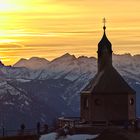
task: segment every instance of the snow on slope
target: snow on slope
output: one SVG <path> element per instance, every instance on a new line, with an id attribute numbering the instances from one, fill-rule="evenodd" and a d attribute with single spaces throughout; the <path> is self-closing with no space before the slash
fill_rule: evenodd
<path id="1" fill-rule="evenodd" d="M 1 66 L 0 68 L 0 72 L 1 76 L 5 76 L 4 75 L 8 78 L 19 79 L 28 80 L 38 79 L 42 80 L 49 79 L 57 79 L 62 78 L 62 77 L 71 81 L 74 81 L 78 79 L 80 80 L 81 77 L 83 81 L 83 75 L 87 75 L 88 76 L 87 80 L 93 77 L 97 71 L 97 59 L 92 57 L 88 57 L 82 56 L 78 58 L 77 58 L 73 55 L 68 54 L 68 53 L 64 55 L 53 60 L 54 61 L 49 62 L 45 59 L 34 57 L 28 60 L 24 60 L 24 58 L 22 61 L 26 62 L 25 65 L 20 61 L 15 64 L 14 67 L 8 67 Z M 118 55 L 113 54 L 113 63 L 115 67 L 120 73 L 122 75 L 136 80 L 140 83 L 140 55 L 131 56 L 130 54 Z M 18 68 L 16 67 L 18 64 Z"/>
<path id="2" fill-rule="evenodd" d="M 6 110 L 5 107 L 9 109 L 11 112 L 15 111 L 15 114 L 19 113 L 20 115 L 23 111 L 22 107 L 25 106 L 24 110 L 25 114 L 30 114 L 29 111 L 32 113 L 34 112 L 34 117 L 36 113 L 36 117 L 33 118 L 39 120 L 41 119 L 49 121 L 55 116 L 62 112 L 68 116 L 67 112 L 73 112 L 77 115 L 79 112 L 80 98 L 79 94 L 80 92 L 94 75 L 96 74 L 97 70 L 97 59 L 90 57 L 90 58 L 82 56 L 78 58 L 70 54 L 66 54 L 50 62 L 44 67 L 41 66 L 45 63 L 40 62 L 43 64 L 35 64 L 40 69 L 31 70 L 32 65 L 28 67 L 19 67 L 19 68 L 7 66 L 0 65 L 0 110 Z M 115 67 L 133 88 L 139 93 L 140 89 L 139 83 L 140 83 L 140 55 L 132 56 L 129 54 L 124 55 L 113 55 L 113 63 Z M 139 110 L 140 106 L 139 102 L 140 98 L 139 94 L 137 94 L 137 106 L 138 114 L 140 117 L 140 112 Z M 25 117 L 29 120 L 32 119 L 32 115 Z M 18 100 L 23 96 L 22 100 Z M 17 107 L 22 109 L 16 109 Z M 11 122 L 10 118 L 8 122 Z M 32 107 L 37 107 L 33 109 Z M 22 112 L 17 112 L 20 110 Z M 7 107 L 5 106 L 10 105 Z M 37 112 L 40 111 L 40 113 Z"/>
<path id="3" fill-rule="evenodd" d="M 30 63 L 32 62 L 26 60 L 26 65 L 20 61 L 15 64 L 14 67 L 7 70 L 8 69 L 3 70 L 3 72 L 8 73 L 14 77 L 21 78 L 36 79 L 48 79 L 50 78 L 57 79 L 61 77 L 66 77 L 64 78 L 73 81 L 80 77 L 83 74 L 87 73 L 90 75 L 96 72 L 97 67 L 96 60 L 96 59 L 92 57 L 90 58 L 82 56 L 82 57 L 77 58 L 73 55 L 71 55 L 67 53 L 67 54 L 64 55 L 52 61 L 47 63 L 47 65 L 45 65 L 43 61 L 41 65 L 41 60 L 38 64 L 34 62 L 35 63 Z M 34 67 L 31 65 L 35 64 L 38 66 Z M 18 69 L 20 69 L 22 73 L 18 72 Z M 16 68 L 18 63 L 19 68 L 17 68 Z M 17 70 L 16 72 L 14 68 L 15 67 Z M 25 67 L 27 68 L 22 68 Z M 27 64 L 28 62 L 28 66 Z M 31 69 L 32 67 L 32 71 Z"/>
<path id="4" fill-rule="evenodd" d="M 27 68 L 21 67 L 18 68 L 14 67 L 6 66 L 4 66 L 0 68 L 0 72 L 1 76 L 7 79 L 15 79 L 15 80 L 17 79 L 21 79 L 21 82 L 23 78 L 23 81 L 28 80 L 32 80 L 38 78 L 38 77 L 40 74 L 42 70 L 31 70 Z"/>
<path id="5" fill-rule="evenodd" d="M 49 63 L 45 70 L 40 75 L 40 79 L 54 77 L 52 78 L 57 79 L 63 76 L 64 77 L 66 78 L 64 79 L 68 79 L 72 81 L 76 80 L 78 77 L 85 73 L 91 73 L 95 72 L 96 68 L 96 60 L 95 58 L 81 57 L 77 58 L 73 55 L 71 55 L 67 53 L 67 54 L 64 55 L 56 59 Z"/>
<path id="6" fill-rule="evenodd" d="M 80 81 L 84 80 L 83 78 L 87 79 L 85 81 L 90 79 L 94 76 L 97 71 L 97 59 L 92 57 L 88 57 L 82 56 L 78 58 L 77 58 L 73 55 L 71 55 L 67 53 L 67 54 L 53 60 L 54 61 L 49 62 L 45 59 L 34 57 L 28 60 L 23 60 L 25 59 L 21 60 L 27 63 L 26 64 L 22 63 L 20 62 L 22 61 L 17 62 L 14 66 L 18 65 L 17 64 L 22 67 L 7 67 L 1 66 L 0 69 L 0 73 L 2 77 L 5 77 L 11 79 L 21 79 L 21 81 L 23 81 L 37 79 L 43 80 L 48 79 L 57 79 L 62 78 L 67 79 L 71 81 L 79 80 Z M 131 56 L 130 54 L 118 55 L 113 54 L 113 63 L 115 67 L 120 73 L 121 75 L 129 78 L 134 79 L 140 82 L 140 55 Z"/>
<path id="7" fill-rule="evenodd" d="M 61 137 L 58 139 L 56 140 L 82 140 L 93 139 L 97 137 L 99 135 L 94 135 L 82 134 L 79 134 L 75 135 L 69 135 L 65 137 Z M 51 133 L 46 135 L 41 136 L 40 140 L 55 140 L 57 136 L 57 134 L 55 133 Z"/>
<path id="8" fill-rule="evenodd" d="M 44 58 L 33 57 L 31 58 L 27 60 L 28 59 L 23 59 L 23 58 L 19 60 L 15 65 L 14 63 L 14 67 L 25 67 L 30 69 L 33 70 L 43 69 L 48 65 L 49 61 Z"/>
<path id="9" fill-rule="evenodd" d="M 54 61 L 49 62 L 45 60 L 46 65 L 45 63 L 44 65 L 44 60 L 43 60 L 39 58 L 33 58 L 29 59 L 28 61 L 28 65 L 23 65 L 23 63 L 17 62 L 17 63 L 21 64 L 18 66 L 27 67 L 25 68 L 20 69 L 22 68 L 17 69 L 16 67 L 16 70 L 12 68 L 6 69 L 8 74 L 13 76 L 14 77 L 18 78 L 37 79 L 42 79 L 42 80 L 51 78 L 56 79 L 62 77 L 69 80 L 73 81 L 77 79 L 82 75 L 87 74 L 90 76 L 88 77 L 93 77 L 97 71 L 97 59 L 92 57 L 88 57 L 82 56 L 78 58 L 77 58 L 73 55 L 71 55 L 67 53 L 67 54 L 64 55 L 53 60 Z M 131 56 L 130 54 L 116 55 L 115 53 L 113 56 L 113 63 L 115 67 L 121 74 L 122 75 L 130 78 L 135 79 L 138 81 L 140 81 L 140 55 Z M 31 62 L 32 59 L 34 60 L 34 63 Z M 29 69 L 33 68 L 32 69 L 34 70 L 27 70 Z M 2 71 L 3 73 L 5 72 L 3 71 Z M 38 62 L 39 59 L 39 64 Z"/>
<path id="10" fill-rule="evenodd" d="M 131 54 L 125 54 L 123 55 L 113 55 L 113 63 L 115 67 L 121 74 L 121 75 L 134 79 L 138 81 L 140 81 L 140 55 L 136 55 L 132 56 Z"/>
<path id="11" fill-rule="evenodd" d="M 67 87 L 65 91 L 61 93 L 61 97 L 65 100 L 68 106 L 70 105 L 74 111 L 75 107 L 76 102 L 78 107 L 79 99 L 79 95 L 80 91 L 84 88 L 91 78 L 93 78 L 97 71 L 97 59 L 92 57 L 88 57 L 82 56 L 78 58 L 77 58 L 73 55 L 68 54 L 68 53 L 64 55 L 55 59 L 47 64 L 47 65 L 44 69 L 40 70 L 30 70 L 24 69 L 18 72 L 15 70 L 11 69 L 7 72 L 11 73 L 12 72 L 13 73 L 9 75 L 11 75 L 17 79 L 22 79 L 19 81 L 25 81 L 29 79 L 43 80 L 50 79 L 66 79 L 72 81 L 72 83 L 70 86 L 64 85 L 67 86 Z M 140 83 L 140 55 L 137 55 L 133 56 L 129 54 L 118 55 L 114 54 L 113 57 L 113 63 L 115 67 L 122 76 L 129 79 L 129 84 L 133 83 L 130 79 L 132 79 L 135 81 Z"/>

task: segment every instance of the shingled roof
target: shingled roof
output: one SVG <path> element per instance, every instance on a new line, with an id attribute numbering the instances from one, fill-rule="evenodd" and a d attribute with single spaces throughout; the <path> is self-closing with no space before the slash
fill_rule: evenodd
<path id="1" fill-rule="evenodd" d="M 90 82 L 82 92 L 84 93 L 101 94 L 135 94 L 135 92 L 127 83 L 123 78 L 116 70 L 113 66 L 112 63 L 112 45 L 110 41 L 108 39 L 106 35 L 106 31 L 105 20 L 104 18 L 104 25 L 103 29 L 104 31 L 103 36 L 101 40 L 98 45 L 98 52 L 97 50 L 98 56 L 98 71 L 96 75 Z"/>
<path id="2" fill-rule="evenodd" d="M 83 91 L 84 92 L 95 94 L 134 94 L 135 92 L 127 83 L 122 77 L 116 70 L 113 66 L 109 67 L 108 67 L 97 73 L 96 75 L 90 82 Z"/>

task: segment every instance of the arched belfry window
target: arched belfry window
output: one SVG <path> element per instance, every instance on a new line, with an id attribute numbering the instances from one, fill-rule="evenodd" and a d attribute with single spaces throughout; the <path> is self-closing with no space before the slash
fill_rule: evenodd
<path id="1" fill-rule="evenodd" d="M 88 97 L 85 97 L 84 100 L 84 109 L 88 109 L 89 107 L 89 101 Z"/>

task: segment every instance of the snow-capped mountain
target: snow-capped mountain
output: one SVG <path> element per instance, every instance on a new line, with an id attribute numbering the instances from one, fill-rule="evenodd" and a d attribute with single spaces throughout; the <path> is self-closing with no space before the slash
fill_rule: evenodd
<path id="1" fill-rule="evenodd" d="M 16 63 L 13 67 L 9 66 L 0 65 L 0 110 L 5 118 L 5 122 L 10 122 L 11 118 L 15 121 L 17 126 L 24 122 L 32 126 L 38 121 L 45 122 L 49 123 L 55 119 L 59 116 L 79 116 L 80 104 L 80 93 L 82 89 L 86 86 L 91 78 L 96 74 L 97 68 L 97 59 L 93 57 L 88 57 L 82 56 L 77 58 L 73 55 L 66 54 L 49 62 L 45 59 L 35 57 L 28 60 L 23 59 Z M 118 55 L 113 54 L 113 63 L 115 67 L 125 79 L 137 92 L 137 116 L 140 116 L 140 93 L 140 55 L 131 56 L 130 54 Z M 12 115 L 5 115 L 10 113 Z"/>
<path id="2" fill-rule="evenodd" d="M 13 70 L 14 72 L 15 73 L 11 74 L 14 78 L 15 76 L 21 78 L 23 75 L 23 78 L 34 79 L 36 78 L 41 79 L 51 78 L 53 77 L 57 79 L 58 78 L 65 75 L 65 77 L 69 79 L 74 80 L 84 73 L 91 73 L 93 77 L 93 75 L 97 70 L 96 58 L 92 57 L 88 57 L 82 56 L 78 58 L 77 58 L 73 55 L 71 55 L 67 53 L 67 54 L 64 55 L 49 62 L 48 60 L 41 58 L 34 57 L 29 59 L 29 60 L 22 59 L 17 62 L 9 71 L 5 70 L 6 71 L 12 73 Z M 126 76 L 130 76 L 133 78 L 137 78 L 137 80 L 139 80 L 140 70 L 139 71 L 140 65 L 140 55 L 136 55 L 132 56 L 129 54 L 126 54 L 122 55 L 113 55 L 113 63 L 116 68 L 121 74 Z M 22 73 L 22 74 L 20 73 L 21 71 Z M 22 71 L 21 69 L 22 67 Z"/>
<path id="3" fill-rule="evenodd" d="M 48 60 L 44 58 L 33 57 L 29 59 L 23 59 L 25 58 L 20 59 L 15 65 L 14 63 L 14 67 L 25 67 L 32 70 L 44 69 L 48 64 L 50 62 Z"/>

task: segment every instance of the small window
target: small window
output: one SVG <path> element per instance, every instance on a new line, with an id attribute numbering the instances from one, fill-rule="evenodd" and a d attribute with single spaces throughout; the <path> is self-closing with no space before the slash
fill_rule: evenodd
<path id="1" fill-rule="evenodd" d="M 134 103 L 134 99 L 132 97 L 129 102 L 130 102 L 130 105 L 133 105 Z"/>
<path id="2" fill-rule="evenodd" d="M 95 99 L 95 105 L 99 106 L 100 104 L 101 106 L 101 100 L 99 99 Z"/>
<path id="3" fill-rule="evenodd" d="M 88 109 L 89 107 L 89 101 L 87 97 L 84 99 L 84 109 Z"/>

